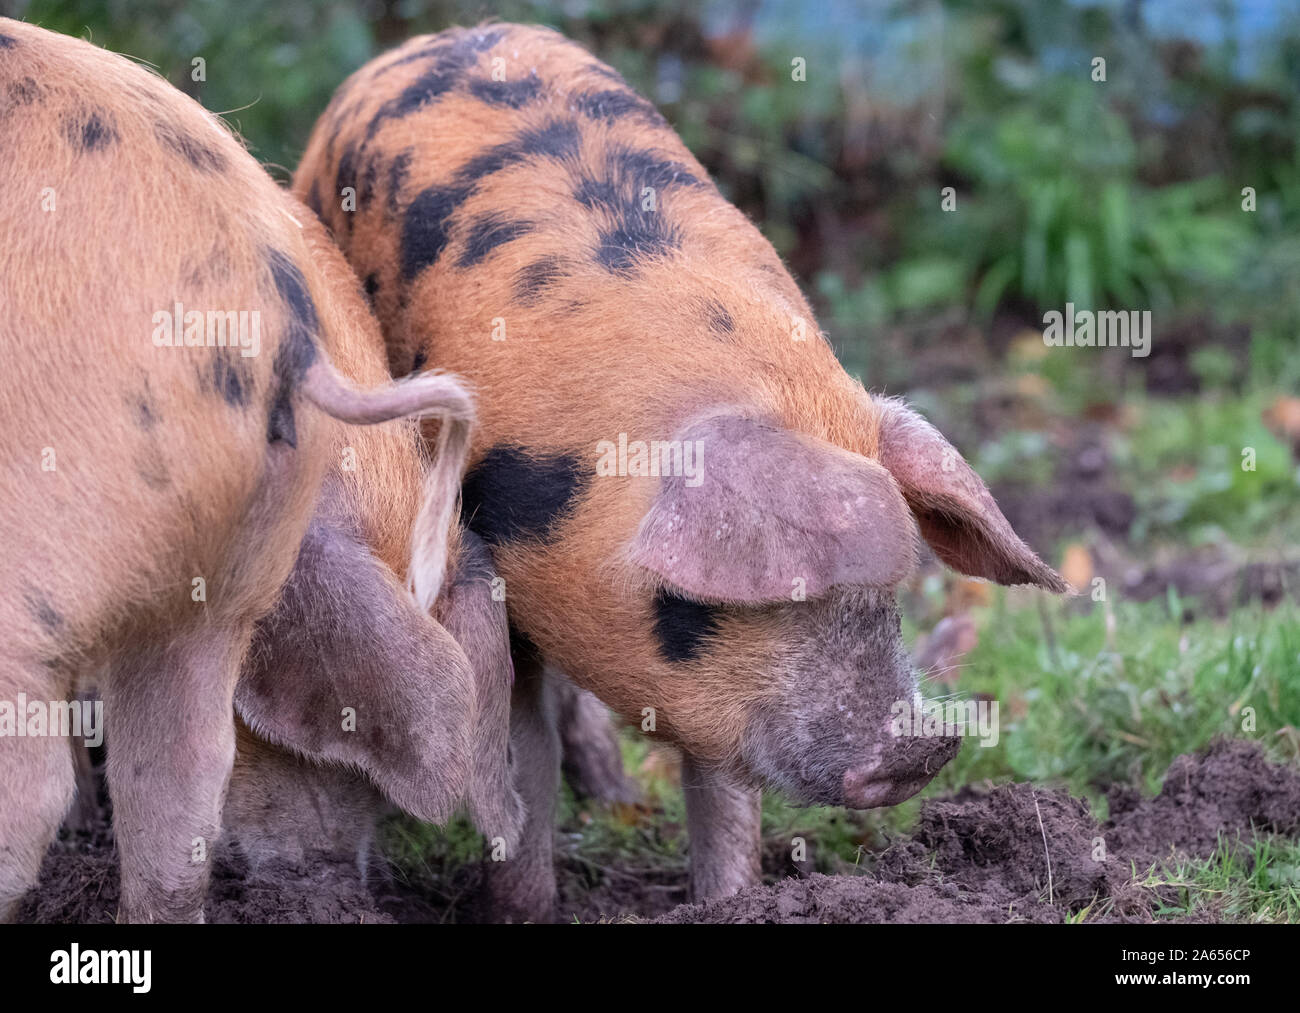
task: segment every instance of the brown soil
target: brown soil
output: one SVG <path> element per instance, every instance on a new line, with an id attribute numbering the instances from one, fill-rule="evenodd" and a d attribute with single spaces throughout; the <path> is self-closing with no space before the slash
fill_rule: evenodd
<path id="1" fill-rule="evenodd" d="M 1202 857 L 1212 854 L 1220 840 L 1249 840 L 1253 832 L 1300 835 L 1300 771 L 1267 763 L 1256 744 L 1220 740 L 1198 754 L 1178 758 L 1169 768 L 1161 792 L 1152 799 L 1118 785 L 1110 794 L 1111 820 L 1100 825 L 1085 802 L 1060 791 L 1018 782 L 983 791 L 965 789 L 953 797 L 925 802 L 912 835 L 887 844 L 858 875 L 813 875 L 749 889 L 732 898 L 699 906 L 680 904 L 685 888 L 680 870 L 577 867 L 566 861 L 561 840 L 561 909 L 584 920 L 650 918 L 663 922 L 1059 922 L 1088 908 L 1087 921 L 1147 921 L 1159 897 L 1132 884 L 1131 865 L 1142 871 L 1174 855 Z M 207 908 L 208 921 L 228 923 L 302 922 L 365 923 L 451 921 L 469 918 L 476 870 L 467 866 L 434 886 L 396 883 L 381 871 L 364 883 L 353 866 L 320 858 L 250 871 L 236 854 L 217 858 Z M 20 917 L 25 922 L 111 923 L 118 900 L 117 857 L 105 822 L 68 834 L 48 854 L 38 888 L 28 895 Z M 1199 917 L 1215 920 L 1212 909 Z"/>
<path id="2" fill-rule="evenodd" d="M 683 906 L 657 920 L 669 923 L 706 922 L 1059 922 L 1088 908 L 1088 921 L 1147 921 L 1159 896 L 1132 884 L 1131 867 L 1143 872 L 1171 855 L 1206 857 L 1213 853 L 1221 836 L 1233 847 L 1257 832 L 1300 834 L 1300 772 L 1268 764 L 1255 744 L 1224 740 L 1195 755 L 1180 757 L 1169 767 L 1161 793 L 1149 800 L 1127 789 L 1111 793 L 1112 820 L 1101 826 L 1084 801 L 1023 783 L 1005 785 L 984 793 L 966 789 L 953 798 L 925 803 L 912 837 L 897 841 L 878 856 L 873 873 L 856 876 L 814 876 L 747 890 L 733 898 L 698 906 Z"/>

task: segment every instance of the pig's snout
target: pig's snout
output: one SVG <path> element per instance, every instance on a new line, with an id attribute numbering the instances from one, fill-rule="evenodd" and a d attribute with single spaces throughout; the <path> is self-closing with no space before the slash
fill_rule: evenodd
<path id="1" fill-rule="evenodd" d="M 850 767 L 843 776 L 843 804 L 851 808 L 866 809 L 896 805 L 913 796 L 928 784 L 942 767 L 956 755 L 960 748 L 960 737 L 954 734 L 896 740 L 888 754 L 858 767 Z"/>

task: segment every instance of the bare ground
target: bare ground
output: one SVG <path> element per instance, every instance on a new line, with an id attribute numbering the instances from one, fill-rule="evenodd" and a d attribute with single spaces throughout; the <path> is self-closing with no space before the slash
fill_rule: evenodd
<path id="1" fill-rule="evenodd" d="M 699 906 L 677 904 L 685 885 L 662 871 L 610 868 L 590 869 L 591 891 L 571 871 L 561 879 L 561 909 L 583 919 L 653 919 L 667 923 L 843 922 L 862 923 L 969 922 L 1059 922 L 1086 910 L 1088 921 L 1149 921 L 1160 898 L 1156 892 L 1133 885 L 1133 875 L 1174 856 L 1208 857 L 1220 841 L 1249 842 L 1255 832 L 1300 836 L 1300 771 L 1267 763 L 1256 744 L 1220 740 L 1198 754 L 1178 758 L 1168 769 L 1161 792 L 1152 799 L 1119 785 L 1110 791 L 1111 820 L 1099 824 L 1085 802 L 1060 791 L 1018 782 L 983 791 L 966 789 L 952 797 L 925 802 L 912 835 L 889 842 L 855 875 L 813 875 L 748 889 L 735 897 Z M 463 867 L 433 890 L 373 873 L 365 884 L 352 865 L 319 857 L 250 871 L 237 855 L 218 855 L 206 912 L 208 921 L 221 923 L 308 922 L 339 923 L 439 922 L 470 918 L 477 870 Z M 39 886 L 28 895 L 20 917 L 25 922 L 111 923 L 118 903 L 117 859 L 105 808 L 101 822 L 55 843 L 45 861 Z M 1212 909 L 1200 917 L 1216 920 Z"/>

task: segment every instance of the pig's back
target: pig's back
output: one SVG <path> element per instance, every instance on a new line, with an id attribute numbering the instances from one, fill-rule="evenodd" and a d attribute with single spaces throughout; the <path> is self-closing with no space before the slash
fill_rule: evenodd
<path id="1" fill-rule="evenodd" d="M 481 448 L 504 440 L 563 452 L 631 430 L 634 438 L 664 438 L 696 408 L 725 401 L 786 418 L 794 427 L 849 441 L 860 428 L 853 387 L 820 335 L 810 310 L 770 244 L 713 186 L 706 172 L 652 105 L 586 51 L 545 28 L 487 25 L 420 37 L 368 64 L 345 83 L 318 124 L 295 179 L 295 190 L 322 215 L 365 284 L 387 333 L 391 369 L 399 376 L 426 362 L 468 375 L 482 392 Z M 350 187 L 355 193 L 355 211 L 343 209 Z"/>
<path id="2" fill-rule="evenodd" d="M 306 510 L 321 467 L 310 452 L 326 434 L 325 422 L 306 410 L 285 421 L 291 375 L 313 343 L 316 312 L 301 268 L 306 247 L 290 212 L 296 203 L 281 193 L 232 136 L 196 104 L 141 67 L 85 43 L 0 18 L 0 176 L 9 182 L 9 196 L 0 206 L 0 355 L 0 431 L 0 543 L 13 547 L 0 574 L 0 606 L 44 617 L 44 631 L 71 651 L 106 634 L 100 627 L 140 605 L 201 609 L 189 595 L 193 577 L 205 579 L 209 602 L 238 610 L 251 588 L 291 563 L 296 544 L 258 544 L 279 526 L 275 511 L 291 516 Z M 160 347 L 159 312 L 173 313 L 207 311 L 259 314 L 260 349 L 245 357 L 237 347 Z"/>

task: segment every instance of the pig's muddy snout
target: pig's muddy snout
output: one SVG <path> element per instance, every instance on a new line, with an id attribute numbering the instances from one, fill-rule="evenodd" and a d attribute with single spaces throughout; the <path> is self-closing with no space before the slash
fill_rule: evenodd
<path id="1" fill-rule="evenodd" d="M 907 735 L 892 737 L 877 756 L 856 767 L 851 766 L 843 776 L 843 804 L 851 808 L 866 809 L 896 805 L 908 799 L 924 788 L 944 765 L 956 756 L 960 748 L 961 739 L 954 729 L 947 729 L 948 733 L 933 736 Z"/>

